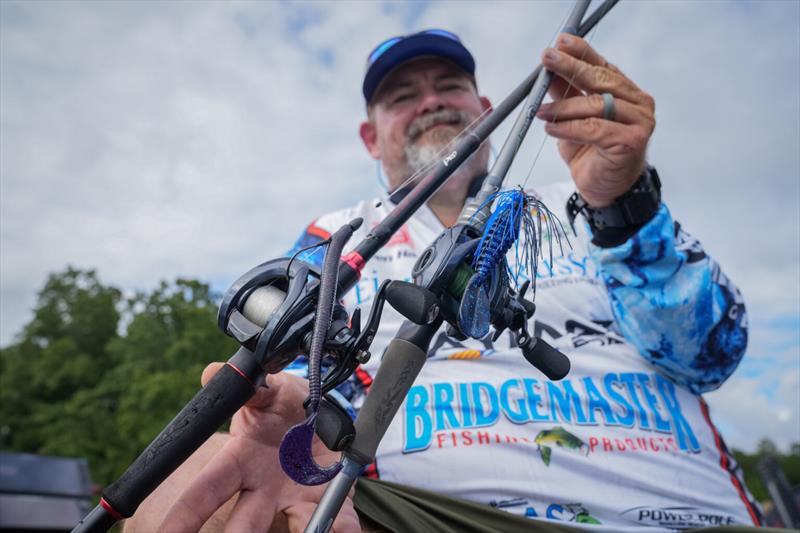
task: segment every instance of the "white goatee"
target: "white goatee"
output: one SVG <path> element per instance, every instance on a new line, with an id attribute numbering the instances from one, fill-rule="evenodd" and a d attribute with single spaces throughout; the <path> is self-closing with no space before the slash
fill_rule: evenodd
<path id="1" fill-rule="evenodd" d="M 405 148 L 406 161 L 411 172 L 416 172 L 434 163 L 443 157 L 445 149 L 468 123 L 467 113 L 463 111 L 450 109 L 444 109 L 415 119 L 409 126 L 406 133 L 408 141 Z M 446 125 L 450 127 L 440 127 L 426 134 L 426 132 L 435 126 Z M 425 133 L 425 139 L 420 139 Z"/>

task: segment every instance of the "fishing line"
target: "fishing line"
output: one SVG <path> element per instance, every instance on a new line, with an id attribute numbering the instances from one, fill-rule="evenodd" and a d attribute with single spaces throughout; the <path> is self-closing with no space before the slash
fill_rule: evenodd
<path id="1" fill-rule="evenodd" d="M 406 188 L 415 181 L 427 175 L 433 168 L 437 166 L 443 156 L 459 141 L 466 135 L 470 134 L 473 127 L 492 111 L 492 107 L 483 111 L 474 119 L 468 124 L 454 137 L 438 150 L 430 163 L 416 171 L 395 189 L 389 193 L 389 199 L 393 201 L 394 196 Z M 484 143 L 488 141 L 488 136 L 480 144 L 473 154 L 477 152 Z"/>
<path id="2" fill-rule="evenodd" d="M 382 166 L 380 160 L 376 160 L 376 176 L 377 180 L 383 191 L 388 191 L 389 187 L 388 181 L 384 175 L 382 170 Z"/>
<path id="3" fill-rule="evenodd" d="M 326 239 L 302 248 L 298 250 L 291 256 L 287 265 L 286 272 L 286 278 L 289 278 L 290 268 L 293 262 L 297 256 L 303 252 L 319 247 L 330 244 L 331 240 L 330 237 Z"/>
<path id="4" fill-rule="evenodd" d="M 482 120 L 485 116 L 491 112 L 491 108 L 482 111 L 473 121 L 468 124 L 454 137 L 437 152 L 434 160 L 424 167 L 416 171 L 395 189 L 389 193 L 389 199 L 391 200 L 393 196 L 426 174 L 439 163 L 438 159 L 446 153 L 454 144 L 471 130 L 473 126 Z M 570 11 L 566 11 L 555 31 L 548 42 L 549 43 L 553 42 L 569 16 Z M 473 153 L 476 153 L 488 139 L 487 137 Z M 496 154 L 493 150 L 496 159 Z"/>
<path id="5" fill-rule="evenodd" d="M 452 139 L 439 150 L 431 162 L 424 167 L 416 171 L 395 189 L 389 192 L 389 199 L 393 201 L 394 196 L 405 189 L 411 184 L 422 177 L 426 175 L 438 164 L 440 159 L 451 149 L 453 145 L 465 135 L 469 133 L 473 127 L 491 112 L 491 108 L 483 111 L 467 125 Z M 569 10 L 562 18 L 560 23 L 548 42 L 551 44 L 555 39 L 569 16 Z M 473 153 L 473 155 L 490 139 L 486 138 Z"/>
<path id="6" fill-rule="evenodd" d="M 536 165 L 545 145 L 551 136 L 545 134 L 536 153 L 525 179 L 521 186 L 524 189 L 532 175 L 533 170 Z M 576 71 L 567 83 L 567 87 L 562 96 L 562 100 L 564 99 L 572 86 L 574 81 L 578 74 L 577 69 Z M 595 27 L 590 33 L 588 39 L 586 39 L 587 44 L 591 44 L 597 33 L 599 27 Z M 587 47 L 583 52 L 579 61 L 583 61 L 588 51 Z M 559 115 L 557 112 L 553 117 L 552 122 L 556 122 Z M 606 6 L 602 15 L 603 17 L 607 13 L 610 7 Z M 583 95 L 583 90 L 579 92 Z"/>

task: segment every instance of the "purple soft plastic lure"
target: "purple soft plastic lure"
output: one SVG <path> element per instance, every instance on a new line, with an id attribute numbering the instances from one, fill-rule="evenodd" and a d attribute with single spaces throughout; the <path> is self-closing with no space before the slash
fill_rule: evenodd
<path id="1" fill-rule="evenodd" d="M 318 485 L 328 482 L 338 473 L 342 466 L 342 462 L 337 462 L 327 467 L 321 467 L 314 461 L 309 459 L 312 455 L 311 450 L 316 424 L 317 413 L 313 412 L 305 421 L 292 427 L 285 435 L 281 443 L 279 456 L 282 468 L 292 480 L 304 485 Z"/>
<path id="2" fill-rule="evenodd" d="M 324 468 L 314 461 L 312 447 L 322 394 L 320 370 L 323 350 L 332 318 L 336 291 L 338 284 L 338 265 L 344 245 L 353 233 L 363 223 L 362 219 L 358 218 L 336 231 L 331 237 L 326 251 L 320 278 L 320 283 L 315 322 L 309 354 L 309 389 L 308 416 L 306 420 L 292 427 L 284 436 L 279 449 L 280 464 L 287 476 L 298 483 L 305 485 L 318 485 L 329 481 L 338 473 L 342 466 L 341 461 Z"/>
<path id="3" fill-rule="evenodd" d="M 535 294 L 535 275 L 539 258 L 542 254 L 541 246 L 544 237 L 549 236 L 549 254 L 551 261 L 553 250 L 552 243 L 554 238 L 563 254 L 562 235 L 567 238 L 559 219 L 537 198 L 519 188 L 497 193 L 488 201 L 496 201 L 495 208 L 485 225 L 483 234 L 473 257 L 471 266 L 476 270 L 466 287 L 459 310 L 459 324 L 463 332 L 473 338 L 481 338 L 488 334 L 491 314 L 488 285 L 495 268 L 502 263 L 509 272 L 516 286 L 519 282 L 520 275 L 526 275 L 533 280 Z M 516 268 L 513 273 L 508 267 L 506 256 L 512 246 L 516 246 Z"/>

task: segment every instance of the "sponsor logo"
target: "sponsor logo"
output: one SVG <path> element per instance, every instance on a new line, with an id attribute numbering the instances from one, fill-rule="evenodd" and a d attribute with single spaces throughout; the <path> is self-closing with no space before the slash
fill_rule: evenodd
<path id="1" fill-rule="evenodd" d="M 537 280 L 548 281 L 560 278 L 566 278 L 572 281 L 561 280 L 562 283 L 575 283 L 580 277 L 582 282 L 587 278 L 600 280 L 600 271 L 597 262 L 593 257 L 570 251 L 565 254 L 541 260 L 538 264 L 536 274 Z M 525 265 L 522 265 L 520 280 L 530 279 L 530 275 Z M 508 256 L 511 267 L 515 268 L 513 253 Z M 540 287 L 547 287 L 558 284 L 545 282 Z"/>
<path id="2" fill-rule="evenodd" d="M 536 275 L 538 289 L 544 290 L 556 287 L 584 283 L 603 285 L 596 260 L 589 256 L 576 254 L 572 251 L 565 255 L 541 260 L 538 264 Z M 381 269 L 397 262 L 416 260 L 418 255 L 410 234 L 400 231 L 383 251 L 372 257 L 369 264 Z M 362 271 L 362 276 L 355 288 L 355 305 L 360 305 L 371 300 L 378 288 L 380 283 L 386 276 L 386 272 L 381 273 L 374 267 Z M 302 252 L 301 258 L 314 264 L 321 265 L 324 254 L 320 248 Z M 523 283 L 531 278 L 524 264 L 517 282 Z M 512 252 L 508 257 L 512 269 L 514 267 L 514 260 Z M 405 281 L 411 281 L 409 276 Z"/>
<path id="3" fill-rule="evenodd" d="M 586 323 L 570 319 L 564 323 L 563 329 L 559 329 L 549 324 L 534 319 L 533 326 L 534 336 L 554 340 L 563 338 L 562 343 L 569 342 L 575 349 L 589 344 L 593 344 L 602 346 L 621 343 L 617 335 L 611 332 L 610 328 L 612 324 L 611 320 L 605 321 L 597 320 Z M 496 346 L 501 347 L 506 346 L 510 349 L 518 348 L 513 336 L 506 334 L 494 342 L 490 335 L 477 341 L 471 340 L 466 344 L 450 337 L 444 332 L 440 332 L 434 340 L 427 356 L 434 357 L 441 355 L 449 359 L 475 359 L 492 355 L 495 351 Z"/>
<path id="4" fill-rule="evenodd" d="M 589 449 L 581 439 L 559 426 L 551 429 L 539 432 L 534 441 L 538 446 L 539 453 L 545 465 L 549 467 L 553 446 L 576 453 L 584 455 L 588 455 Z"/>
<path id="5" fill-rule="evenodd" d="M 637 450 L 646 451 L 675 450 L 696 453 L 700 451 L 700 444 L 681 409 L 674 384 L 658 374 L 634 373 L 607 373 L 601 378 L 566 379 L 556 382 L 530 378 L 510 379 L 497 385 L 481 381 L 461 383 L 441 382 L 413 386 L 408 392 L 404 407 L 404 454 L 427 450 L 433 442 L 441 443 L 441 433 L 463 434 L 465 430 L 495 426 L 503 417 L 514 424 L 540 423 L 633 428 L 664 434 L 663 437 L 655 436 L 647 442 L 618 443 L 593 437 L 587 442 L 557 427 L 541 432 L 538 438 L 543 461 L 548 462 L 550 453 L 541 451 L 542 444 L 574 450 L 609 451 Z"/>
<path id="6" fill-rule="evenodd" d="M 705 511 L 701 509 L 692 507 L 654 507 L 642 506 L 623 511 L 620 515 L 628 520 L 648 526 L 657 527 L 690 528 L 729 525 L 736 523 L 735 518 L 730 515 Z"/>
<path id="7" fill-rule="evenodd" d="M 599 520 L 590 515 L 588 510 L 580 503 L 566 503 L 562 504 L 552 504 L 548 507 L 546 515 L 549 518 L 571 522 L 589 524 L 602 524 Z"/>
<path id="8" fill-rule="evenodd" d="M 448 356 L 447 359 L 456 360 L 472 360 L 480 358 L 482 355 L 482 351 L 474 349 L 467 349 L 455 353 Z"/>
<path id="9" fill-rule="evenodd" d="M 580 503 L 550 503 L 545 509 L 544 516 L 549 519 L 576 523 L 597 524 L 602 524 L 599 520 L 591 515 L 587 509 Z M 506 500 L 491 500 L 488 504 L 492 507 L 502 509 L 509 509 L 525 505 L 524 516 L 531 518 L 540 516 L 539 512 L 523 498 L 517 498 Z"/>
<path id="10" fill-rule="evenodd" d="M 656 437 L 614 438 L 591 436 L 588 439 L 590 453 L 609 452 L 676 452 L 680 451 L 674 438 L 670 437 Z"/>
<path id="11" fill-rule="evenodd" d="M 414 244 L 411 238 L 410 233 L 406 225 L 403 225 L 391 238 L 384 248 L 389 248 L 400 245 L 405 245 L 413 247 Z M 377 226 L 377 223 L 374 225 Z"/>

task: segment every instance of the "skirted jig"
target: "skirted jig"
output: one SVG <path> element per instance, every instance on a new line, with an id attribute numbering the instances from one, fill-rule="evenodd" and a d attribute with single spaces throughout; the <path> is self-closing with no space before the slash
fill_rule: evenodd
<path id="1" fill-rule="evenodd" d="M 495 193 L 486 203 L 496 202 L 495 208 L 485 225 L 483 233 L 473 257 L 471 265 L 475 272 L 467 284 L 459 310 L 459 324 L 463 333 L 474 338 L 483 338 L 489 331 L 491 309 L 490 305 L 489 282 L 499 266 L 507 272 L 518 290 L 521 277 L 532 280 L 535 294 L 535 281 L 539 258 L 543 257 L 542 244 L 546 239 L 549 247 L 549 257 L 552 263 L 554 239 L 559 249 L 563 254 L 563 238 L 571 245 L 560 221 L 552 211 L 536 196 L 527 193 L 521 188 Z M 513 245 L 515 249 L 515 265 L 513 271 L 508 264 L 507 255 Z"/>

